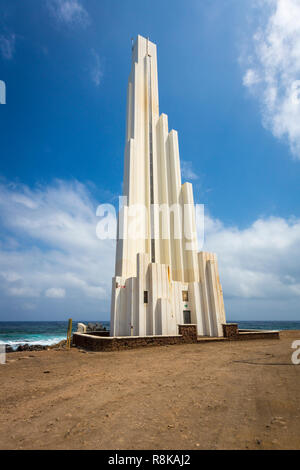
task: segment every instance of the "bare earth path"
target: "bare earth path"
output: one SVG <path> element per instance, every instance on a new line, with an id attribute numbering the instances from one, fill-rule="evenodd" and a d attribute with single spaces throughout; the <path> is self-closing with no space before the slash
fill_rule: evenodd
<path id="1" fill-rule="evenodd" d="M 291 342 L 300 338 L 300 332 L 283 332 L 280 340 L 265 340 L 157 347 L 110 353 L 88 353 L 77 350 L 11 353 L 7 355 L 8 363 L 0 366 L 0 449 L 231 449 L 277 449 L 300 448 L 300 366 L 291 364 Z"/>

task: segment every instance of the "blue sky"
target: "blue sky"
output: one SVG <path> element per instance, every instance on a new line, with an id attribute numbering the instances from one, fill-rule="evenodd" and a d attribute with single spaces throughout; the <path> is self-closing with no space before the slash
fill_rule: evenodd
<path id="1" fill-rule="evenodd" d="M 160 111 L 168 114 L 170 127 L 178 130 L 184 180 L 193 182 L 195 200 L 206 205 L 206 248 L 218 252 L 228 318 L 234 319 L 299 319 L 300 281 L 300 100 L 297 95 L 300 76 L 300 0 L 190 0 L 186 2 L 175 0 L 44 0 L 0 0 L 0 80 L 6 81 L 7 105 L 0 105 L 0 221 L 1 225 L 0 260 L 1 291 L 0 319 L 64 319 L 71 315 L 75 318 L 109 319 L 110 284 L 114 266 L 114 244 L 97 240 L 95 233 L 97 204 L 116 203 L 122 185 L 127 81 L 130 68 L 131 38 L 139 34 L 149 37 L 158 47 Z"/>

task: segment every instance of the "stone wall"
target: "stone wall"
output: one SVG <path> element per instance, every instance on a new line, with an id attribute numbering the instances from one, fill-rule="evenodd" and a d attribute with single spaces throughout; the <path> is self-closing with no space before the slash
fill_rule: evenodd
<path id="1" fill-rule="evenodd" d="M 245 340 L 268 339 L 280 339 L 280 331 L 254 330 L 238 330 L 238 324 L 234 323 L 229 323 L 227 324 L 223 324 L 223 331 L 224 337 L 230 340 Z"/>
<path id="2" fill-rule="evenodd" d="M 114 351 L 137 348 L 144 347 L 197 343 L 197 326 L 190 324 L 188 325 L 178 325 L 179 334 L 172 336 L 156 335 L 158 336 L 137 336 L 109 337 L 101 336 L 96 331 L 90 334 L 84 333 L 74 333 L 73 338 L 73 345 L 79 347 L 89 350 L 96 351 Z M 238 324 L 223 324 L 224 341 L 241 340 L 276 339 L 280 338 L 278 331 L 248 331 L 238 330 Z"/>
<path id="3" fill-rule="evenodd" d="M 197 325 L 191 325 L 193 324 L 186 325 L 188 324 L 184 324 L 182 325 L 178 325 L 179 335 L 182 335 L 183 339 L 183 342 L 188 343 L 193 343 L 197 342 Z"/>
<path id="4" fill-rule="evenodd" d="M 278 331 L 259 331 L 247 332 L 239 331 L 238 340 L 248 340 L 269 339 L 280 339 L 280 332 Z"/>
<path id="5" fill-rule="evenodd" d="M 223 334 L 225 338 L 228 338 L 233 339 L 238 337 L 239 333 L 238 328 L 238 324 L 236 323 L 228 323 L 222 325 L 223 327 Z"/>
<path id="6" fill-rule="evenodd" d="M 197 329 L 196 325 L 179 325 L 179 335 L 173 336 L 149 336 L 139 337 L 135 336 L 119 337 L 101 337 L 90 334 L 78 333 L 74 333 L 73 338 L 73 345 L 82 348 L 94 351 L 113 351 L 143 347 L 158 346 L 193 343 L 197 343 Z"/>

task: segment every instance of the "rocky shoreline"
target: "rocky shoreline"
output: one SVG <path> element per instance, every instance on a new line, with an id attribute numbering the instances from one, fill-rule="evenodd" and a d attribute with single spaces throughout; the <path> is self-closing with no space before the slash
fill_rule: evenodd
<path id="1" fill-rule="evenodd" d="M 27 352 L 38 351 L 42 351 L 54 349 L 64 349 L 66 345 L 66 340 L 63 340 L 58 343 L 53 345 L 31 345 L 27 344 L 19 345 L 17 349 L 13 349 L 10 345 L 6 345 L 6 353 L 24 352 L 29 351 Z"/>

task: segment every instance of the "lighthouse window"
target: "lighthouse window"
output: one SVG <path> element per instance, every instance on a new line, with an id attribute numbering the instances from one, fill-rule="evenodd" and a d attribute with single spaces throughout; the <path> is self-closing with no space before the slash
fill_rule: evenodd
<path id="1" fill-rule="evenodd" d="M 144 291 L 144 303 L 147 304 L 148 302 L 148 291 Z"/>
<path id="2" fill-rule="evenodd" d="M 188 291 L 182 291 L 182 299 L 184 302 L 188 302 L 189 298 L 188 300 Z"/>

